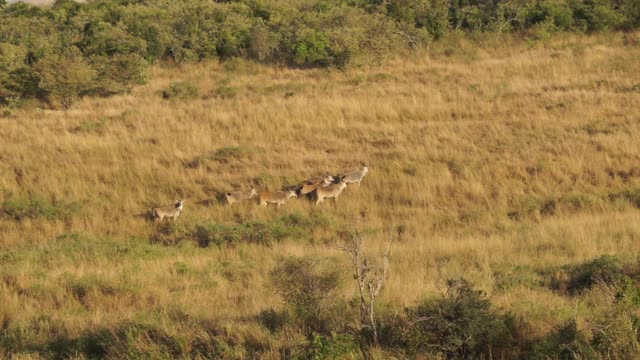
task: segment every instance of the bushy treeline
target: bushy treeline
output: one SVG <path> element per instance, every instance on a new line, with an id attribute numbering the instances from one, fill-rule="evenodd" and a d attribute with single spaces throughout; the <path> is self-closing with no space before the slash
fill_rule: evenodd
<path id="1" fill-rule="evenodd" d="M 640 3 L 635 0 L 390 0 L 311 0 L 295 1 L 273 0 L 188 0 L 178 1 L 156 0 L 97 0 L 79 4 L 71 0 L 58 0 L 51 8 L 44 8 L 18 3 L 9 5 L 0 0 L 0 103 L 14 105 L 23 99 L 36 98 L 68 107 L 76 97 L 90 94 L 102 96 L 129 91 L 132 87 L 146 82 L 148 65 L 159 60 L 171 60 L 177 63 L 198 61 L 207 58 L 225 59 L 243 57 L 265 62 L 296 66 L 344 67 L 349 65 L 375 62 L 403 47 L 421 47 L 453 30 L 502 32 L 509 31 L 547 33 L 558 31 L 595 31 L 607 29 L 631 29 L 640 26 Z"/>

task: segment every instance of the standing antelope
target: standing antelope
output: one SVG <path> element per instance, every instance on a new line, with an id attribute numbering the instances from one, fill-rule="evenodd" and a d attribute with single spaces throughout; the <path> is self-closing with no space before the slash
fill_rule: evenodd
<path id="1" fill-rule="evenodd" d="M 346 183 L 348 184 L 352 183 L 356 183 L 360 186 L 360 183 L 368 172 L 368 168 L 366 164 L 363 162 L 361 162 L 362 167 L 351 171 L 341 176 Z"/>
<path id="2" fill-rule="evenodd" d="M 320 188 L 323 188 L 331 184 L 334 180 L 333 176 L 327 174 L 322 177 L 317 177 L 306 180 L 301 183 L 300 191 L 300 195 L 304 195 L 312 192 Z"/>
<path id="3" fill-rule="evenodd" d="M 259 201 L 261 206 L 265 206 L 269 203 L 276 203 L 278 207 L 284 204 L 289 198 L 293 197 L 297 197 L 296 190 L 282 190 L 284 191 L 266 192 L 261 192 L 259 195 Z"/>
<path id="4" fill-rule="evenodd" d="M 320 203 L 326 198 L 334 198 L 335 202 L 340 195 L 342 191 L 346 188 L 347 184 L 345 178 L 341 178 L 338 183 L 334 183 L 326 187 L 322 188 L 316 190 L 317 199 L 316 206 Z"/>
<path id="5" fill-rule="evenodd" d="M 225 194 L 226 202 L 230 205 L 246 200 L 248 200 L 257 195 L 255 188 L 253 188 L 249 191 L 241 191 L 229 192 Z"/>
<path id="6" fill-rule="evenodd" d="M 157 221 L 161 221 L 165 218 L 172 218 L 175 222 L 183 209 L 184 200 L 180 199 L 179 201 L 172 205 L 162 207 L 154 208 L 152 212 L 153 218 Z"/>

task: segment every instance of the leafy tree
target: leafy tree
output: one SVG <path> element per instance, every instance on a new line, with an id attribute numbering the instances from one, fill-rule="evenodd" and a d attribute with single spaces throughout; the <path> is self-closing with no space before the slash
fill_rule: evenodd
<path id="1" fill-rule="evenodd" d="M 100 94 L 104 95 L 115 94 L 122 92 L 130 92 L 134 86 L 145 84 L 148 79 L 148 73 L 147 71 L 148 63 L 143 57 L 138 54 L 116 54 L 110 57 L 106 56 L 95 56 L 90 59 L 91 65 L 96 71 L 96 78 L 95 91 Z"/>
<path id="2" fill-rule="evenodd" d="M 65 109 L 70 107 L 74 100 L 90 91 L 94 84 L 96 73 L 86 62 L 78 48 L 73 47 L 68 49 L 63 54 L 49 54 L 36 64 L 35 68 L 40 80 L 39 86 L 46 94 L 47 98 L 51 101 L 60 103 Z"/>

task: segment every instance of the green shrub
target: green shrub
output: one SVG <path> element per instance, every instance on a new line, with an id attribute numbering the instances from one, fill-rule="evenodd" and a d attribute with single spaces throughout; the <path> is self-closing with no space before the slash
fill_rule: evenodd
<path id="1" fill-rule="evenodd" d="M 507 215 L 511 220 L 518 221 L 524 220 L 528 218 L 535 218 L 539 213 L 539 211 L 542 207 L 541 201 L 535 196 L 527 195 L 517 200 L 514 204 L 515 209 L 508 212 Z"/>
<path id="2" fill-rule="evenodd" d="M 285 259 L 271 271 L 270 275 L 277 292 L 291 309 L 294 316 L 302 325 L 312 333 L 329 334 L 338 329 L 348 325 L 349 312 L 345 307 L 344 303 L 335 298 L 335 292 L 341 285 L 341 278 L 338 270 L 322 266 L 319 259 L 290 257 Z"/>
<path id="3" fill-rule="evenodd" d="M 619 11 L 625 18 L 621 28 L 628 30 L 634 29 L 640 27 L 640 2 L 633 0 L 623 0 L 622 5 Z"/>
<path id="4" fill-rule="evenodd" d="M 610 201 L 614 201 L 620 199 L 622 199 L 629 202 L 629 203 L 637 208 L 640 208 L 640 188 L 635 188 L 637 189 L 633 189 L 615 193 L 612 193 L 608 195 Z"/>
<path id="5" fill-rule="evenodd" d="M 571 210 L 577 211 L 584 210 L 591 208 L 596 204 L 596 200 L 593 196 L 589 194 L 577 193 L 573 193 L 562 197 L 561 201 L 569 206 Z"/>
<path id="6" fill-rule="evenodd" d="M 298 65 L 317 65 L 326 66 L 332 63 L 329 50 L 330 43 L 327 35 L 322 31 L 311 29 L 302 29 L 297 35 L 297 39 L 293 46 L 294 53 L 293 58 L 294 63 Z"/>
<path id="7" fill-rule="evenodd" d="M 511 316 L 500 314 L 494 309 L 483 291 L 474 289 L 466 280 L 449 280 L 447 284 L 448 289 L 444 298 L 440 300 L 431 300 L 423 302 L 415 308 L 407 309 L 405 315 L 408 321 L 400 322 L 399 336 L 398 340 L 412 353 L 420 353 L 426 351 L 443 354 L 448 358 L 461 359 L 490 357 L 490 354 L 512 354 L 517 351 L 515 340 L 515 322 Z"/>
<path id="8" fill-rule="evenodd" d="M 588 289 L 597 284 L 602 284 L 616 287 L 622 283 L 624 278 L 623 269 L 623 265 L 618 257 L 607 255 L 603 256 L 570 269 L 569 273 L 569 277 L 566 288 L 570 293 L 575 294 L 581 293 L 586 289 Z"/>
<path id="9" fill-rule="evenodd" d="M 188 239 L 188 234 L 184 226 L 179 223 L 166 221 L 157 225 L 154 232 L 149 239 L 152 244 L 158 244 L 166 246 L 177 246 L 181 244 L 183 240 Z"/>
<path id="10" fill-rule="evenodd" d="M 495 284 L 495 288 L 499 290 L 506 291 L 523 286 L 529 288 L 539 287 L 539 286 L 543 285 L 543 280 L 541 275 L 528 266 L 516 266 L 516 267 L 507 271 L 498 271 L 494 272 Z"/>
<path id="11" fill-rule="evenodd" d="M 195 85 L 189 81 L 179 81 L 171 83 L 168 89 L 166 89 L 162 92 L 162 96 L 164 99 L 168 99 L 187 100 L 197 98 L 199 94 L 199 90 L 196 85 Z"/>
<path id="12" fill-rule="evenodd" d="M 546 0 L 537 2 L 531 7 L 526 10 L 524 16 L 525 20 L 525 24 L 527 27 L 531 27 L 537 24 L 549 21 L 554 27 L 554 29 L 561 30 L 569 30 L 573 24 L 573 13 L 568 3 L 560 1 Z"/>
<path id="13" fill-rule="evenodd" d="M 102 118 L 96 121 L 87 120 L 83 121 L 77 126 L 71 129 L 69 129 L 73 132 L 80 133 L 96 133 L 102 135 L 106 130 L 109 124 L 108 118 Z"/>
<path id="14" fill-rule="evenodd" d="M 595 360 L 600 358 L 598 354 L 589 341 L 587 335 L 579 331 L 576 322 L 572 320 L 561 326 L 541 340 L 533 345 L 531 350 L 524 358 L 531 360 L 562 359 L 591 359 Z"/>
<path id="15" fill-rule="evenodd" d="M 214 93 L 216 97 L 224 99 L 227 99 L 235 97 L 238 89 L 236 87 L 229 85 L 222 85 L 218 87 L 217 87 Z"/>
<path id="16" fill-rule="evenodd" d="M 629 359 L 637 357 L 640 352 L 640 344 L 638 340 L 638 334 L 640 330 L 640 323 L 637 314 L 637 307 L 629 302 L 617 302 L 603 311 L 601 315 L 592 321 L 593 337 L 591 342 L 596 351 L 599 353 L 601 358 L 618 359 Z"/>
<path id="17" fill-rule="evenodd" d="M 265 61 L 272 60 L 278 49 L 281 35 L 271 31 L 264 23 L 263 21 L 258 21 L 251 31 L 250 37 L 250 41 L 248 50 L 251 57 L 259 61 Z"/>
<path id="18" fill-rule="evenodd" d="M 214 153 L 208 159 L 223 163 L 227 163 L 232 160 L 238 160 L 244 158 L 248 155 L 254 152 L 253 148 L 246 146 L 235 146 L 231 147 L 225 147 L 216 149 Z"/>
<path id="19" fill-rule="evenodd" d="M 356 338 L 352 335 L 346 334 L 333 334 L 326 336 L 314 333 L 306 352 L 306 358 L 315 360 L 328 359 L 360 358 L 362 356 L 359 345 Z"/>
<path id="20" fill-rule="evenodd" d="M 615 10 L 617 4 L 607 0 L 570 0 L 569 3 L 572 9 L 575 21 L 575 26 L 582 31 L 598 31 L 617 28 L 623 24 L 624 20 L 623 15 Z"/>
<path id="21" fill-rule="evenodd" d="M 255 152 L 255 148 L 249 146 L 242 145 L 238 146 L 234 146 L 218 148 L 214 152 L 200 156 L 184 164 L 187 168 L 196 168 L 205 165 L 210 161 L 213 161 L 224 164 L 245 159 Z"/>
<path id="22" fill-rule="evenodd" d="M 147 61 L 139 54 L 115 54 L 110 56 L 92 56 L 90 60 L 94 69 L 97 71 L 97 77 L 95 85 L 95 92 L 101 95 L 109 95 L 124 92 L 129 93 L 134 86 L 145 84 L 148 79 L 147 69 L 148 65 Z"/>
<path id="23" fill-rule="evenodd" d="M 261 324 L 267 328 L 273 333 L 277 332 L 290 322 L 290 315 L 288 311 L 277 311 L 273 309 L 270 309 L 261 311 L 258 315 L 257 319 Z"/>
<path id="24" fill-rule="evenodd" d="M 53 201 L 47 201 L 41 196 L 35 194 L 31 194 L 27 196 L 11 196 L 1 204 L 0 211 L 1 216 L 17 221 L 28 219 L 33 219 L 42 218 L 50 220 L 67 219 L 77 212 L 81 209 L 81 204 L 77 202 Z"/>
<path id="25" fill-rule="evenodd" d="M 294 228 L 287 226 L 278 220 L 270 222 L 252 221 L 241 224 L 231 224 L 227 225 L 221 224 L 216 224 L 198 225 L 193 235 L 201 247 L 218 246 L 235 246 L 241 243 L 251 243 L 263 245 L 269 245 L 284 239 L 298 233 Z"/>

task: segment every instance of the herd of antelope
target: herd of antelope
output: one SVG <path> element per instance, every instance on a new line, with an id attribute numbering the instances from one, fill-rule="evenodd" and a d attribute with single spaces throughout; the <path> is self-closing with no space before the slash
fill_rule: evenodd
<path id="1" fill-rule="evenodd" d="M 347 184 L 359 184 L 368 172 L 368 167 L 364 162 L 360 162 L 362 166 L 350 171 L 337 176 L 333 176 L 326 174 L 320 177 L 316 177 L 303 181 L 295 186 L 286 188 L 282 190 L 270 192 L 266 191 L 258 193 L 254 188 L 244 191 L 227 192 L 224 197 L 228 205 L 250 200 L 257 195 L 260 206 L 265 206 L 269 203 L 277 204 L 278 207 L 286 203 L 292 197 L 296 197 L 300 195 L 312 196 L 315 194 L 316 202 L 316 206 L 326 199 L 332 198 L 336 200 L 347 186 Z M 161 221 L 165 218 L 171 218 L 175 221 L 183 209 L 184 199 L 167 206 L 152 209 L 152 217 L 157 221 Z"/>

